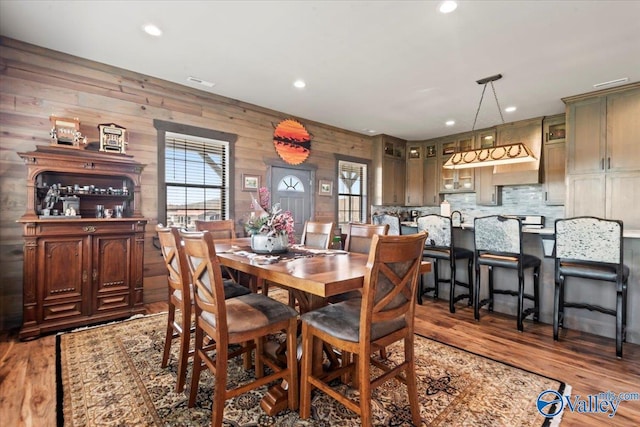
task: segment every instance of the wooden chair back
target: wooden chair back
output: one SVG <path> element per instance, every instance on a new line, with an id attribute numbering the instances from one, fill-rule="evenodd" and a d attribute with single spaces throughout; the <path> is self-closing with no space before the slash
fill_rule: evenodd
<path id="1" fill-rule="evenodd" d="M 178 227 L 165 227 L 159 223 L 156 228 L 163 258 L 166 267 L 168 271 L 168 275 L 167 279 L 168 283 L 169 299 L 177 291 L 181 293 L 182 300 L 185 305 L 191 306 L 190 295 L 190 286 L 189 273 L 183 248 L 181 244 L 181 239 Z"/>
<path id="2" fill-rule="evenodd" d="M 328 249 L 333 235 L 334 223 L 332 222 L 327 223 L 307 221 L 305 224 L 301 240 L 301 244 L 307 247 L 317 249 Z"/>
<path id="3" fill-rule="evenodd" d="M 388 234 L 389 224 L 374 224 L 352 223 L 348 223 L 346 231 L 345 250 L 351 252 L 369 254 L 371 246 L 372 239 L 374 235 L 384 235 Z"/>
<path id="4" fill-rule="evenodd" d="M 378 324 L 404 318 L 406 333 L 412 335 L 418 276 L 421 264 L 424 245 L 427 235 L 423 231 L 412 235 L 398 236 L 387 236 L 373 235 L 362 293 L 363 297 L 360 319 L 360 343 L 369 342 L 372 337 L 372 329 Z"/>
<path id="5" fill-rule="evenodd" d="M 202 220 L 194 220 L 195 226 L 197 231 L 209 231 L 214 239 L 231 239 L 236 237 L 235 226 L 235 222 L 231 219 L 226 220 L 212 220 L 208 221 Z"/>
<path id="6" fill-rule="evenodd" d="M 215 249 L 214 238 L 208 231 L 200 232 L 194 232 L 181 230 L 180 235 L 184 243 L 184 249 L 186 256 L 186 261 L 192 278 L 197 311 L 206 311 L 216 317 L 217 343 L 220 336 L 226 336 L 228 331 L 226 317 L 224 287 L 221 267 Z"/>
<path id="7" fill-rule="evenodd" d="M 179 338 L 179 347 L 176 389 L 177 393 L 183 391 L 186 380 L 186 374 L 189 356 L 190 329 L 193 303 L 191 281 L 188 267 L 186 263 L 186 258 L 178 227 L 165 227 L 161 224 L 157 224 L 156 231 L 159 239 L 161 252 L 168 272 L 167 280 L 168 284 L 168 308 L 167 325 L 161 367 L 167 367 L 173 338 Z M 179 321 L 176 321 L 176 308 L 180 312 Z"/>

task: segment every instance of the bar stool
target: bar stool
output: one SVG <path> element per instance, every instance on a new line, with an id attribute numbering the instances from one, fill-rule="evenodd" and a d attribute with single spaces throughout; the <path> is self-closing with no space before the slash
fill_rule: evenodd
<path id="1" fill-rule="evenodd" d="M 418 231 L 427 231 L 428 235 L 422 257 L 434 259 L 434 286 L 425 288 L 421 277 L 418 296 L 418 303 L 422 305 L 422 295 L 433 291 L 433 298 L 438 299 L 438 283 L 450 283 L 449 307 L 451 313 L 455 313 L 455 303 L 463 299 L 468 299 L 468 305 L 472 306 L 473 300 L 472 269 L 474 255 L 473 251 L 463 248 L 455 247 L 452 230 L 452 221 L 450 217 L 433 214 L 420 217 L 416 219 Z M 467 260 L 467 270 L 468 274 L 467 284 L 456 279 L 456 264 L 457 260 Z M 450 278 L 441 278 L 439 274 L 439 261 L 448 261 L 450 270 Z M 455 289 L 456 285 L 468 288 L 468 292 L 456 296 Z"/>
<path id="2" fill-rule="evenodd" d="M 474 219 L 475 243 L 474 259 L 475 265 L 474 316 L 479 321 L 479 308 L 487 304 L 490 312 L 493 312 L 494 294 L 504 294 L 518 297 L 517 310 L 517 327 L 519 331 L 523 331 L 523 321 L 528 315 L 533 314 L 533 321 L 537 322 L 539 318 L 539 276 L 541 261 L 538 257 L 523 253 L 521 220 L 517 218 L 494 215 Z M 518 290 L 494 289 L 493 267 L 497 267 L 516 270 L 518 277 Z M 487 266 L 489 275 L 489 298 L 484 300 L 480 301 L 480 268 L 483 265 Z M 533 295 L 525 293 L 524 270 L 531 268 L 533 273 Z M 532 300 L 535 305 L 530 308 L 524 309 L 524 299 Z"/>
<path id="3" fill-rule="evenodd" d="M 381 214 L 379 215 L 372 215 L 372 223 L 378 225 L 388 224 L 389 226 L 388 230 L 387 235 L 401 235 L 401 227 L 400 220 L 399 216 L 390 214 Z"/>
<path id="4" fill-rule="evenodd" d="M 553 328 L 554 340 L 558 340 L 558 328 L 563 326 L 565 308 L 569 307 L 596 311 L 616 317 L 616 356 L 622 359 L 622 344 L 626 339 L 627 286 L 629 275 L 629 268 L 623 262 L 623 222 L 618 220 L 610 220 L 587 216 L 556 220 L 555 225 L 556 246 L 554 319 Z M 565 302 L 565 284 L 568 277 L 611 282 L 615 283 L 616 289 L 616 309 L 610 309 L 587 303 Z"/>

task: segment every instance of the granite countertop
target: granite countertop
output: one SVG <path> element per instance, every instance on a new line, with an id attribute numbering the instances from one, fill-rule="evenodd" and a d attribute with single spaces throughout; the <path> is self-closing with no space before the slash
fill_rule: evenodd
<path id="1" fill-rule="evenodd" d="M 540 235 L 550 236 L 554 235 L 555 231 L 553 227 L 535 228 L 523 227 L 523 233 L 537 234 Z M 623 237 L 628 238 L 640 238 L 640 229 L 623 229 Z M 464 223 L 464 222 L 458 226 L 454 226 L 454 228 L 460 228 L 464 230 L 468 230 L 472 231 L 474 227 L 473 222 Z M 408 227 L 417 227 L 417 222 L 405 221 L 400 224 Z"/>

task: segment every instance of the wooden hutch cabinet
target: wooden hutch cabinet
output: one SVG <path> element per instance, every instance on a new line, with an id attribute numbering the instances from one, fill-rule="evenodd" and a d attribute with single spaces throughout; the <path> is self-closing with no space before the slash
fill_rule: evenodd
<path id="1" fill-rule="evenodd" d="M 144 312 L 143 301 L 143 266 L 145 221 L 140 212 L 140 175 L 144 166 L 126 155 L 95 152 L 79 149 L 50 146 L 38 146 L 36 151 L 19 153 L 27 165 L 27 211 L 20 220 L 24 228 L 23 324 L 19 335 L 21 339 L 34 338 L 44 333 L 126 317 Z"/>

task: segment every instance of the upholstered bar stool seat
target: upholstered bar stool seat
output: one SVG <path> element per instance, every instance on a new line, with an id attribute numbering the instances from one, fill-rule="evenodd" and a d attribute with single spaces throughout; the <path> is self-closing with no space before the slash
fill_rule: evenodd
<path id="1" fill-rule="evenodd" d="M 615 282 L 617 279 L 619 274 L 616 268 L 597 264 L 589 264 L 561 263 L 559 267 L 559 275 L 578 277 L 589 279 Z M 623 280 L 628 280 L 629 274 L 629 267 L 623 264 L 622 275 Z"/>
<path id="2" fill-rule="evenodd" d="M 493 312 L 494 294 L 500 294 L 517 296 L 517 327 L 519 331 L 523 331 L 523 320 L 531 314 L 535 323 L 539 320 L 539 281 L 541 261 L 538 257 L 523 253 L 521 220 L 517 218 L 494 215 L 475 219 L 474 226 L 475 249 L 474 256 L 475 268 L 474 315 L 476 320 L 480 319 L 479 308 L 487 304 L 489 312 Z M 518 279 L 518 290 L 508 289 L 494 289 L 494 268 L 502 268 L 516 270 Z M 488 267 L 489 295 L 488 299 L 480 300 L 480 286 L 481 278 L 480 269 L 483 265 Z M 525 292 L 525 284 L 524 271 L 532 269 L 533 281 L 533 295 Z M 533 307 L 524 308 L 525 299 L 533 302 Z"/>
<path id="3" fill-rule="evenodd" d="M 417 218 L 418 231 L 426 231 L 428 235 L 423 253 L 423 258 L 429 258 L 434 260 L 434 287 L 425 287 L 421 277 L 417 302 L 422 305 L 422 298 L 425 293 L 433 292 L 434 299 L 438 299 L 439 283 L 450 283 L 449 307 L 451 313 L 455 313 L 455 303 L 464 299 L 468 299 L 468 305 L 472 306 L 473 298 L 472 273 L 473 269 L 473 251 L 467 249 L 454 246 L 451 217 L 433 214 Z M 458 281 L 456 263 L 460 260 L 467 260 L 467 282 Z M 440 278 L 439 261 L 448 262 L 450 273 L 449 278 Z M 466 288 L 467 292 L 456 295 L 456 285 Z"/>
<path id="4" fill-rule="evenodd" d="M 622 344 L 626 339 L 627 301 L 627 288 L 630 270 L 623 262 L 623 222 L 615 220 L 609 220 L 593 217 L 574 217 L 576 218 L 559 219 L 555 221 L 556 250 L 554 318 L 554 340 L 558 340 L 558 329 L 563 326 L 565 307 L 587 309 L 616 317 L 616 356 L 622 358 Z M 614 283 L 616 288 L 616 309 L 608 308 L 589 302 L 565 302 L 565 292 L 566 282 L 569 277 Z"/>

